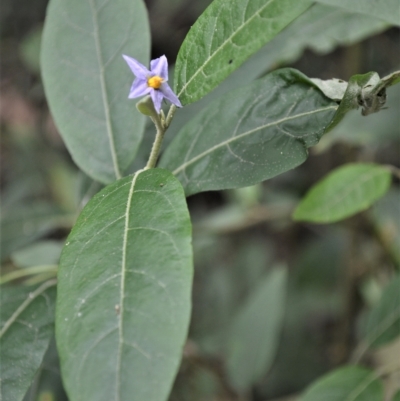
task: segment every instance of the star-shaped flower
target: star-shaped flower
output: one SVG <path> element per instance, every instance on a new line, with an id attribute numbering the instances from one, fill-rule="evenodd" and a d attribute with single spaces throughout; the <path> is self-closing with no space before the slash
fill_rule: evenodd
<path id="1" fill-rule="evenodd" d="M 136 78 L 133 83 L 128 98 L 130 99 L 139 97 L 145 95 L 150 94 L 156 111 L 160 113 L 162 101 L 164 97 L 177 106 L 182 107 L 181 103 L 168 84 L 168 64 L 167 59 L 164 55 L 159 58 L 152 60 L 150 64 L 150 71 L 143 65 L 135 59 L 129 56 L 123 55 L 124 58 Z"/>

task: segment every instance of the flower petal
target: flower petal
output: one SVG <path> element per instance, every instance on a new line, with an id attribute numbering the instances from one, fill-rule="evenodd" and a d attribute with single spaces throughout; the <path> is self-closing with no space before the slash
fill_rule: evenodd
<path id="1" fill-rule="evenodd" d="M 165 80 L 166 82 L 168 79 L 168 64 L 167 59 L 165 55 L 164 55 L 159 58 L 152 60 L 150 64 L 151 72 L 153 74 L 159 76 Z"/>
<path id="2" fill-rule="evenodd" d="M 182 107 L 182 105 L 179 99 L 178 98 L 167 83 L 163 83 L 160 88 L 159 91 L 161 91 L 163 94 L 165 98 L 166 98 L 172 103 L 179 107 Z"/>
<path id="3" fill-rule="evenodd" d="M 153 89 L 150 94 L 151 98 L 152 98 L 155 109 L 159 115 L 161 108 L 161 103 L 163 99 L 164 96 L 162 92 L 158 90 Z"/>
<path id="4" fill-rule="evenodd" d="M 145 79 L 151 75 L 150 71 L 143 65 L 135 59 L 131 57 L 124 55 L 123 56 L 123 57 L 127 63 L 134 75 L 139 78 L 144 79 Z"/>
<path id="5" fill-rule="evenodd" d="M 136 78 L 133 83 L 131 87 L 130 92 L 128 98 L 130 99 L 142 96 L 147 94 L 150 93 L 151 89 L 147 84 L 147 81 L 140 78 Z"/>

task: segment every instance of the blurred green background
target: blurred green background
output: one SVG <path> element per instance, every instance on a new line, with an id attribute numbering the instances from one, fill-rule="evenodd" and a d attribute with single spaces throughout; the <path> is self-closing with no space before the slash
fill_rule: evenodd
<path id="1" fill-rule="evenodd" d="M 400 267 L 400 182 L 394 179 L 391 191 L 371 209 L 337 224 L 321 225 L 294 223 L 290 214 L 308 188 L 334 168 L 348 162 L 361 161 L 400 166 L 400 84 L 388 90 L 387 110 L 363 118 L 358 110 L 353 112 L 312 150 L 309 159 L 300 167 L 256 186 L 242 189 L 198 194 L 188 199 L 194 226 L 195 271 L 191 329 L 181 366 L 170 401 L 289 400 L 318 376 L 350 360 L 357 344 L 358 334 L 364 312 L 376 303 L 391 274 Z M 40 41 L 47 0 L 1 0 L 1 93 L 1 253 L 3 275 L 37 266 L 48 266 L 38 274 L 29 276 L 23 283 L 35 283 L 53 275 L 63 243 L 82 207 L 102 186 L 78 171 L 71 159 L 49 113 L 40 76 Z M 293 66 L 311 77 L 349 79 L 353 74 L 376 71 L 382 76 L 400 68 L 400 30 L 374 19 L 325 8 L 308 20 L 296 21 L 242 68 L 219 93 L 241 84 L 240 74 L 259 76 L 281 66 Z M 281 340 L 272 364 L 245 394 L 239 395 L 227 374 L 229 355 L 226 344 L 235 321 L 253 297 L 266 275 L 278 266 L 287 266 L 289 278 Z M 153 40 L 152 58 L 165 54 L 172 64 L 188 29 L 211 1 L 207 0 L 147 0 Z M 56 349 L 53 343 L 26 400 L 67 400 L 61 385 Z M 134 168 L 143 166 L 153 135 L 148 129 Z M 166 138 L 167 143 L 187 119 L 184 109 L 177 116 Z M 370 354 L 367 363 L 377 367 L 387 356 Z M 189 116 L 205 103 L 187 107 Z M 247 317 L 255 326 L 262 314 Z M 262 343 L 263 337 L 253 343 L 256 350 Z M 260 305 L 258 311 L 268 310 L 268 305 Z"/>

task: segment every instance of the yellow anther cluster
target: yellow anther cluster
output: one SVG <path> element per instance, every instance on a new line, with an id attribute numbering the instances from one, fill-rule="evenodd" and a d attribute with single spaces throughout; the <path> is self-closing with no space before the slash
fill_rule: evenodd
<path id="1" fill-rule="evenodd" d="M 154 76 L 150 78 L 149 78 L 147 82 L 150 87 L 155 89 L 159 89 L 164 79 L 159 76 Z"/>

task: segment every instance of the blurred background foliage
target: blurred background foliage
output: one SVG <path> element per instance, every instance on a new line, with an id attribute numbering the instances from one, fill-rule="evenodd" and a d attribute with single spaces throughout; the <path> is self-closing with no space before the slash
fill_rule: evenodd
<path id="1" fill-rule="evenodd" d="M 387 109 L 366 118 L 354 110 L 312 150 L 309 158 L 302 166 L 256 186 L 237 190 L 202 193 L 188 199 L 194 226 L 195 271 L 191 328 L 182 363 L 170 401 L 290 400 L 316 378 L 353 358 L 365 314 L 379 301 L 383 288 L 400 265 L 400 190 L 398 180 L 394 180 L 391 191 L 369 210 L 336 224 L 324 225 L 294 223 L 291 218 L 292 211 L 307 189 L 334 168 L 348 162 L 361 161 L 399 166 L 400 144 L 400 84 L 388 90 Z M 47 0 L 3 0 L 1 6 L 1 110 L 1 252 L 3 281 L 17 279 L 24 284 L 34 284 L 54 275 L 63 243 L 80 210 L 102 186 L 77 170 L 66 150 L 49 113 L 41 81 L 39 56 L 41 32 Z M 215 91 L 202 100 L 179 112 L 166 138 L 167 143 L 184 123 L 211 99 L 281 66 L 293 66 L 311 77 L 349 79 L 352 74 L 376 71 L 382 76 L 400 68 L 400 30 L 374 18 L 348 13 L 330 6 L 315 5 L 252 58 Z M 152 58 L 165 54 L 172 64 L 188 29 L 211 1 L 207 0 L 147 0 L 153 40 Z M 280 341 L 266 346 L 274 351 L 265 351 L 269 359 L 247 378 L 246 390 L 239 395 L 237 377 L 243 378 L 242 367 L 232 364 L 232 349 L 229 345 L 237 332 L 249 337 L 247 353 L 258 353 L 272 335 L 260 320 L 271 318 L 270 302 L 282 302 Z M 56 348 L 53 343 L 25 400 L 67 400 L 61 384 Z M 391 348 L 365 354 L 363 362 L 373 367 L 384 365 L 399 353 L 399 344 L 391 343 Z M 287 285 L 274 276 L 275 298 L 262 297 L 263 287 L 283 266 L 288 268 Z M 144 165 L 153 136 L 149 128 L 131 171 Z M 387 395 L 393 394 L 400 381 L 390 376 L 385 382 Z"/>

